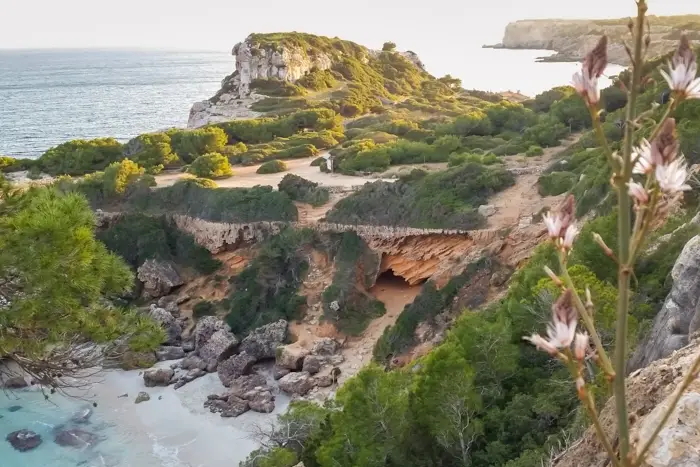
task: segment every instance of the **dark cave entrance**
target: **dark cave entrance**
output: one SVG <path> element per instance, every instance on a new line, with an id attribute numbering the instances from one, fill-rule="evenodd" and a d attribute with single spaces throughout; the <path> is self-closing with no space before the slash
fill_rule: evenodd
<path id="1" fill-rule="evenodd" d="M 391 268 L 379 274 L 373 287 L 369 289 L 369 293 L 378 300 L 384 303 L 387 313 L 390 317 L 395 317 L 402 311 L 405 306 L 411 303 L 420 292 L 423 284 L 410 285 L 403 277 L 396 275 Z"/>

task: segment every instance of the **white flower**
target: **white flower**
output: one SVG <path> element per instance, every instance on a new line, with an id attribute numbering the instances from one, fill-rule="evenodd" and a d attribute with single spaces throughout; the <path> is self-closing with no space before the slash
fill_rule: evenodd
<path id="1" fill-rule="evenodd" d="M 651 145 L 648 140 L 642 139 L 640 145 L 635 148 L 632 154 L 632 160 L 636 160 L 633 170 L 633 173 L 642 174 L 647 174 L 651 172 L 655 164 L 652 160 L 652 152 Z"/>
<path id="2" fill-rule="evenodd" d="M 587 333 L 577 333 L 575 337 L 574 346 L 574 355 L 580 362 L 584 359 L 587 351 L 589 347 L 589 337 Z"/>
<path id="3" fill-rule="evenodd" d="M 695 55 L 685 34 L 681 39 L 679 46 L 672 60 L 669 64 L 669 73 L 661 69 L 661 73 L 671 89 L 676 92 L 681 94 L 686 98 L 700 98 L 700 78 L 696 78 L 697 70 L 697 64 Z"/>
<path id="4" fill-rule="evenodd" d="M 574 74 L 572 79 L 572 83 L 578 94 L 582 96 L 588 103 L 594 105 L 598 103 L 600 99 L 600 91 L 598 87 L 598 78 L 590 75 L 589 71 L 585 68 Z"/>
<path id="5" fill-rule="evenodd" d="M 529 337 L 524 337 L 524 339 L 530 341 L 534 345 L 535 345 L 537 349 L 545 351 L 551 355 L 555 355 L 558 353 L 558 349 L 548 341 L 538 334 L 533 334 Z"/>
<path id="6" fill-rule="evenodd" d="M 585 387 L 585 381 L 582 377 L 578 376 L 575 382 L 577 390 L 580 394 L 582 392 Z"/>
<path id="7" fill-rule="evenodd" d="M 639 183 L 635 182 L 631 182 L 627 184 L 628 186 L 628 192 L 631 197 L 635 199 L 638 204 L 645 204 L 649 201 L 649 197 L 647 192 L 643 186 Z"/>
<path id="8" fill-rule="evenodd" d="M 662 191 L 667 194 L 674 194 L 683 191 L 690 190 L 691 188 L 687 183 L 688 177 L 687 164 L 682 156 L 665 165 L 658 165 L 655 172 L 656 178 Z"/>
<path id="9" fill-rule="evenodd" d="M 559 238 L 562 228 L 562 218 L 557 214 L 553 214 L 549 212 L 544 215 L 543 219 L 546 226 L 548 230 L 548 233 L 551 238 Z"/>
<path id="10" fill-rule="evenodd" d="M 564 235 L 562 246 L 565 248 L 570 249 L 573 245 L 575 239 L 579 232 L 579 230 L 575 224 L 576 223 L 571 223 L 567 228 Z"/>
<path id="11" fill-rule="evenodd" d="M 574 338 L 577 325 L 577 313 L 573 306 L 571 290 L 567 289 L 557 300 L 552 307 L 552 321 L 548 326 L 547 333 L 551 344 L 558 348 L 566 347 L 570 345 Z"/>

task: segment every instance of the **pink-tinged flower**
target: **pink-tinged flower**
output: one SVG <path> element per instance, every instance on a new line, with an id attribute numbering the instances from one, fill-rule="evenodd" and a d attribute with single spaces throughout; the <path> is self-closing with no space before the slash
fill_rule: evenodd
<path id="1" fill-rule="evenodd" d="M 668 118 L 664 123 L 658 135 L 651 143 L 651 159 L 652 165 L 656 166 L 670 163 L 671 162 L 676 159 L 679 151 L 679 143 L 676 134 L 676 123 L 674 118 Z"/>
<path id="2" fill-rule="evenodd" d="M 689 176 L 685 160 L 682 156 L 666 165 L 660 165 L 656 167 L 655 175 L 660 188 L 664 193 L 672 195 L 684 191 L 690 190 L 692 188 L 687 184 L 688 176 Z"/>
<path id="3" fill-rule="evenodd" d="M 590 105 L 596 105 L 600 99 L 600 91 L 598 87 L 598 79 L 603 73 L 607 65 L 607 36 L 602 36 L 595 48 L 584 57 L 581 71 L 573 75 L 572 83 L 579 95 Z"/>
<path id="4" fill-rule="evenodd" d="M 551 238 L 559 238 L 562 227 L 562 221 L 559 215 L 549 212 L 544 215 L 543 219 L 548 231 L 548 233 Z"/>
<path id="5" fill-rule="evenodd" d="M 589 347 L 589 335 L 586 333 L 577 333 L 575 337 L 574 346 L 574 357 L 580 361 L 584 360 Z"/>
<path id="6" fill-rule="evenodd" d="M 584 69 L 579 72 L 575 73 L 572 78 L 572 85 L 580 96 L 590 105 L 596 105 L 600 100 L 600 91 L 598 87 L 598 78 L 591 77 L 586 69 Z"/>
<path id="7" fill-rule="evenodd" d="M 630 196 L 634 199 L 637 204 L 646 204 L 649 200 L 649 196 L 647 192 L 643 186 L 639 183 L 635 182 L 630 182 L 626 185 L 628 185 L 628 192 Z"/>
<path id="8" fill-rule="evenodd" d="M 567 228 L 564 235 L 563 239 L 562 246 L 567 249 L 571 249 L 574 241 L 579 232 L 579 230 L 575 223 L 571 223 Z"/>
<path id="9" fill-rule="evenodd" d="M 687 37 L 683 34 L 678 48 L 669 66 L 669 73 L 661 69 L 661 73 L 671 89 L 686 98 L 700 98 L 700 78 L 696 78 L 697 70 L 696 58 L 689 43 Z"/>
<path id="10" fill-rule="evenodd" d="M 542 350 L 548 353 L 553 356 L 558 353 L 558 349 L 552 344 L 547 340 L 538 334 L 533 334 L 529 337 L 524 337 L 524 339 L 532 343 L 538 350 Z"/>
<path id="11" fill-rule="evenodd" d="M 577 323 L 577 312 L 573 306 L 571 289 L 567 289 L 557 300 L 552 307 L 552 321 L 548 326 L 547 333 L 551 344 L 558 348 L 568 347 L 574 339 Z"/>
<path id="12" fill-rule="evenodd" d="M 641 174 L 645 175 L 649 173 L 653 170 L 654 164 L 652 160 L 652 154 L 651 145 L 648 140 L 642 139 L 639 145 L 633 151 L 632 156 L 632 160 L 636 161 L 636 162 L 633 168 L 633 173 Z"/>

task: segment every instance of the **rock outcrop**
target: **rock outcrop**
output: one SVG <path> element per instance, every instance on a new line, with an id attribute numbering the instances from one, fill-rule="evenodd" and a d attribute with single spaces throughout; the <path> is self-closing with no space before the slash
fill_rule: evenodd
<path id="1" fill-rule="evenodd" d="M 333 62 L 330 56 L 324 53 L 309 54 L 302 47 L 284 46 L 276 48 L 258 46 L 251 36 L 244 41 L 233 46 L 232 54 L 235 58 L 235 71 L 221 82 L 221 90 L 209 100 L 195 103 L 190 112 L 188 127 L 194 128 L 209 124 L 240 118 L 253 118 L 261 114 L 251 110 L 250 105 L 266 97 L 254 92 L 251 86 L 255 79 L 278 79 L 284 81 L 295 82 L 313 69 L 325 70 L 331 68 Z"/>
<path id="2" fill-rule="evenodd" d="M 145 371 L 143 375 L 144 383 L 146 387 L 165 386 L 169 385 L 171 380 L 174 375 L 174 370 L 170 369 L 155 369 L 151 370 Z"/>
<path id="3" fill-rule="evenodd" d="M 163 343 L 170 346 L 178 344 L 181 340 L 182 327 L 178 323 L 176 319 L 168 312 L 162 308 L 158 308 L 154 303 L 150 307 L 148 314 L 154 320 L 159 323 L 166 333 L 166 341 Z"/>
<path id="4" fill-rule="evenodd" d="M 653 322 L 652 329 L 644 340 L 637 348 L 630 360 L 628 368 L 631 371 L 648 365 L 655 360 L 666 357 L 674 351 L 683 347 L 688 344 L 689 336 L 700 328 L 700 309 L 698 305 L 700 301 L 700 236 L 694 236 L 685 246 L 676 261 L 671 273 L 673 284 L 672 288 L 662 308 L 656 316 Z"/>
<path id="5" fill-rule="evenodd" d="M 546 61 L 579 61 L 594 47 L 603 33 L 614 39 L 609 42 L 608 55 L 610 62 L 622 65 L 629 65 L 630 61 L 621 42 L 616 38 L 622 38 L 628 32 L 626 19 L 617 21 L 615 25 L 609 20 L 604 23 L 594 20 L 567 20 L 544 19 L 540 20 L 522 20 L 507 24 L 502 43 L 488 47 L 515 49 L 541 49 L 556 50 L 557 54 L 550 57 L 546 57 Z M 660 23 L 660 19 L 652 17 L 649 22 L 651 26 L 651 41 L 648 56 L 653 57 L 672 51 L 677 47 L 680 30 Z M 674 36 L 675 40 L 668 37 Z"/>
<path id="6" fill-rule="evenodd" d="M 157 298 L 169 294 L 172 289 L 181 285 L 184 283 L 173 263 L 169 261 L 165 261 L 154 259 L 148 259 L 137 269 L 137 276 L 140 281 L 144 283 L 144 293 L 150 297 Z"/>
<path id="7" fill-rule="evenodd" d="M 627 386 L 627 399 L 630 419 L 634 421 L 631 428 L 631 438 L 640 440 L 636 443 L 637 452 L 642 448 L 661 419 L 679 385 L 700 353 L 700 340 L 695 339 L 686 347 L 675 352 L 667 358 L 653 362 L 649 366 L 630 375 Z M 650 449 L 644 465 L 650 467 L 675 467 L 700 465 L 700 396 L 700 380 L 696 379 L 683 394 L 669 420 Z M 607 457 L 595 434 L 595 430 L 591 427 L 587 430 L 582 439 L 555 461 L 554 467 L 601 467 L 609 465 Z M 600 415 L 601 424 L 614 445 L 617 445 L 616 415 L 612 398 L 605 406 Z"/>
<path id="8" fill-rule="evenodd" d="M 249 373 L 253 365 L 258 359 L 244 351 L 239 354 L 233 356 L 226 360 L 219 363 L 217 371 L 219 378 L 224 386 L 229 386 L 235 379 L 240 377 Z"/>
<path id="9" fill-rule="evenodd" d="M 305 349 L 297 345 L 293 344 L 278 348 L 276 362 L 278 367 L 288 369 L 293 371 L 297 371 L 301 370 L 305 358 L 309 352 Z"/>
<path id="10" fill-rule="evenodd" d="M 11 433 L 7 435 L 6 439 L 16 451 L 25 452 L 34 449 L 41 444 L 42 440 L 40 435 L 27 429 L 23 429 Z"/>
<path id="11" fill-rule="evenodd" d="M 262 326 L 251 332 L 242 342 L 240 346 L 240 351 L 245 352 L 257 360 L 276 357 L 277 348 L 284 344 L 287 336 L 287 326 L 288 324 L 286 320 L 279 320 L 279 321 Z"/>
<path id="12" fill-rule="evenodd" d="M 304 371 L 300 372 L 292 372 L 283 377 L 279 381 L 279 388 L 290 394 L 302 396 L 308 393 L 314 386 L 314 380 L 308 372 Z"/>

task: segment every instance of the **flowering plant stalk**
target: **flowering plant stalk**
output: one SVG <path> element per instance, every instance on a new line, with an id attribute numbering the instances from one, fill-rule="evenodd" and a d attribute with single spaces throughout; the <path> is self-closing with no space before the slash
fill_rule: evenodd
<path id="1" fill-rule="evenodd" d="M 524 339 L 563 362 L 571 372 L 579 397 L 592 420 L 596 432 L 614 467 L 636 467 L 642 465 L 649 449 L 667 421 L 684 391 L 700 372 L 700 356 L 692 366 L 651 437 L 636 446 L 631 442 L 627 409 L 625 380 L 627 359 L 630 282 L 636 259 L 643 248 L 647 233 L 663 219 L 667 208 L 688 189 L 688 167 L 679 149 L 673 113 L 682 100 L 700 98 L 700 80 L 697 76 L 697 61 L 687 39 L 684 35 L 666 70 L 660 72 L 671 89 L 671 97 L 663 115 L 647 139 L 639 138 L 640 120 L 648 117 L 649 112 L 637 114 L 637 102 L 643 82 L 643 67 L 650 39 L 645 33 L 647 6 L 646 0 L 636 0 L 637 14 L 629 26 L 633 47 L 625 46 L 631 61 L 631 75 L 627 88 L 628 98 L 621 151 L 613 151 L 604 133 L 600 116 L 598 80 L 607 66 L 607 38 L 603 36 L 595 48 L 585 57 L 581 71 L 574 75 L 573 85 L 589 109 L 594 130 L 612 168 L 611 183 L 618 196 L 618 249 L 616 255 L 600 235 L 594 233 L 594 240 L 618 267 L 618 291 L 614 355 L 611 361 L 596 330 L 592 297 L 587 288 L 585 300 L 580 297 L 567 270 L 567 258 L 574 246 L 579 230 L 576 223 L 574 198 L 570 195 L 557 212 L 547 214 L 544 219 L 550 237 L 559 252 L 560 274 L 545 267 L 546 272 L 563 293 L 552 307 L 552 320 L 548 327 L 546 337 L 535 334 Z M 590 385 L 585 376 L 586 360 L 595 361 L 612 387 L 619 439 L 616 444 L 602 429 Z M 577 332 L 579 318 L 586 332 Z"/>

